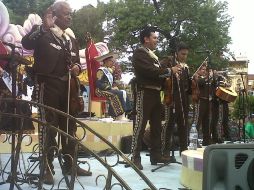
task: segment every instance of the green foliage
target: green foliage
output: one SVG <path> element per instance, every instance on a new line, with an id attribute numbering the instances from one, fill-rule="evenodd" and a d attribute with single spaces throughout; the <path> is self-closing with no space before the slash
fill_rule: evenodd
<path id="1" fill-rule="evenodd" d="M 211 66 L 214 68 L 219 69 L 226 66 L 226 61 L 221 59 L 221 52 L 226 49 L 231 40 L 231 39 L 228 35 L 228 30 L 232 19 L 226 14 L 227 8 L 227 2 L 217 2 L 214 0 L 162 0 L 158 1 L 140 0 L 112 0 L 107 4 L 103 5 L 105 9 L 107 25 L 107 29 L 106 31 L 110 38 L 110 43 L 114 49 L 120 49 L 125 52 L 131 52 L 135 49 L 139 42 L 138 35 L 139 35 L 138 31 L 146 25 L 149 24 L 158 26 L 161 30 L 160 35 L 160 44 L 157 52 L 160 57 L 168 55 L 174 48 L 170 43 L 172 44 L 172 39 L 176 39 L 176 41 L 184 41 L 191 46 L 189 61 L 194 64 L 190 66 L 193 71 L 200 65 L 206 56 L 203 54 L 195 54 L 194 51 L 204 49 L 210 49 L 213 53 Z"/>
<path id="2" fill-rule="evenodd" d="M 234 108 L 233 111 L 232 115 L 234 119 L 235 118 L 238 119 L 243 117 L 244 115 L 248 116 L 250 113 L 254 113 L 254 96 L 247 96 L 247 100 L 245 96 L 244 98 L 244 102 L 245 102 L 243 105 L 243 98 L 241 97 L 242 98 L 237 97 L 236 101 L 234 102 L 233 107 Z M 245 107 L 245 112 L 244 110 Z"/>
<path id="3" fill-rule="evenodd" d="M 44 11 L 55 1 L 53 0 L 43 0 L 45 1 L 37 0 L 4 0 L 2 1 L 7 8 L 10 16 L 10 21 L 12 24 L 16 24 L 23 25 L 24 21 L 25 21 L 30 13 L 36 13 L 42 16 Z"/>
<path id="4" fill-rule="evenodd" d="M 72 28 L 75 33 L 76 37 L 77 38 L 79 42 L 81 47 L 85 47 L 85 39 L 84 37 L 86 32 L 88 32 L 92 34 L 92 38 L 93 38 L 95 42 L 102 41 L 103 41 L 104 35 L 105 35 L 102 26 L 104 19 L 103 12 L 100 8 L 96 8 L 90 5 L 86 6 L 73 13 L 73 23 Z"/>
<path id="5" fill-rule="evenodd" d="M 231 23 L 231 18 L 227 13 L 227 3 L 222 1 L 212 0 L 120 0 L 111 0 L 106 4 L 98 0 L 97 8 L 90 5 L 84 7 L 73 13 L 73 23 L 72 28 L 80 44 L 81 48 L 85 47 L 85 43 L 84 36 L 86 32 L 90 32 L 95 42 L 102 41 L 105 35 L 109 38 L 109 48 L 112 50 L 118 50 L 124 54 L 121 56 L 130 56 L 139 44 L 139 32 L 145 25 L 149 24 L 157 26 L 160 30 L 158 48 L 156 53 L 160 57 L 168 56 L 173 48 L 173 38 L 177 41 L 185 41 L 190 47 L 189 64 L 191 72 L 194 72 L 207 56 L 207 54 L 198 54 L 194 51 L 207 49 L 212 51 L 211 58 L 211 67 L 218 70 L 227 67 L 227 61 L 221 57 L 221 52 L 227 50 L 228 44 L 232 41 L 228 34 L 228 30 Z M 43 12 L 55 0 L 3 0 L 9 11 L 12 23 L 22 25 L 28 14 L 35 12 L 41 16 Z"/>

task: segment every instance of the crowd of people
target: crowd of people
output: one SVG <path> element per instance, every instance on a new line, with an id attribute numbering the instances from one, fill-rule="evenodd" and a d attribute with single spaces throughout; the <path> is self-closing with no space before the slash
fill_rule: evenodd
<path id="1" fill-rule="evenodd" d="M 150 160 L 152 165 L 159 163 L 166 163 L 170 161 L 170 151 L 173 141 L 172 142 L 173 131 L 176 125 L 179 141 L 180 153 L 188 148 L 189 119 L 188 121 L 190 103 L 188 98 L 192 93 L 191 83 L 193 79 L 197 84 L 199 94 L 198 105 L 199 109 L 197 126 L 198 130 L 202 129 L 203 139 L 203 145 L 207 145 L 220 142 L 222 137 L 219 137 L 217 129 L 220 105 L 222 105 L 223 113 L 222 125 L 224 133 L 224 139 L 230 140 L 228 124 L 228 102 L 220 100 L 215 94 L 219 79 L 215 72 L 209 72 L 206 65 L 202 66 L 193 78 L 191 77 L 187 60 L 189 49 L 188 45 L 183 42 L 177 43 L 169 57 L 160 60 L 154 52 L 158 42 L 158 36 L 154 27 L 147 26 L 140 31 L 140 40 L 141 46 L 134 51 L 132 61 L 135 75 L 135 79 L 132 84 L 135 89 L 134 94 L 134 105 L 131 104 L 127 94 L 119 82 L 119 76 L 113 74 L 116 69 L 116 54 L 113 52 L 97 57 L 96 60 L 102 63 L 96 74 L 96 96 L 105 97 L 110 100 L 109 111 L 109 115 L 118 120 L 127 120 L 125 117 L 126 113 L 132 112 L 135 114 L 133 120 L 133 131 L 131 151 L 133 163 L 141 170 L 143 169 L 140 153 L 144 134 L 148 121 L 150 126 L 150 138 L 152 139 L 150 143 Z M 64 1 L 58 1 L 48 8 L 43 19 L 42 25 L 35 25 L 32 29 L 22 40 L 22 44 L 25 49 L 34 50 L 34 55 L 33 76 L 39 84 L 41 93 L 43 94 L 43 104 L 47 105 L 75 116 L 76 113 L 67 109 L 68 95 L 68 81 L 70 76 L 73 78 L 77 77 L 81 71 L 78 42 L 68 28 L 71 22 L 71 9 L 69 4 Z M 48 166 L 45 170 L 44 182 L 50 184 L 54 184 L 54 164 L 53 166 L 54 155 L 49 153 L 47 157 Z M 58 117 L 53 124 L 74 137 L 77 129 L 73 123 L 66 124 L 66 118 Z M 62 144 L 63 154 L 74 156 L 73 141 L 68 141 L 63 136 L 61 142 Z M 57 133 L 51 130 L 47 130 L 46 149 L 57 145 L 56 137 Z M 66 173 L 69 174 L 74 163 L 69 159 L 65 159 L 64 166 Z M 91 176 L 92 173 L 77 166 L 77 175 L 82 176 Z M 167 90 L 166 94 L 170 101 L 163 104 L 161 92 Z M 46 114 L 46 119 L 50 120 L 50 115 Z"/>

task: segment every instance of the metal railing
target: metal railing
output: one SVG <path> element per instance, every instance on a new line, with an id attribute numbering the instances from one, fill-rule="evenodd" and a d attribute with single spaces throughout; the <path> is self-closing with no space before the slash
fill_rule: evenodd
<path id="1" fill-rule="evenodd" d="M 0 122 L 7 118 L 11 118 L 16 121 L 19 125 L 17 129 L 9 131 L 7 130 L 3 130 L 1 135 L 4 143 L 9 143 L 12 147 L 10 158 L 5 162 L 2 161 L 0 156 L 0 186 L 6 183 L 10 183 L 10 189 L 14 189 L 14 187 L 21 190 L 28 187 L 41 190 L 42 189 L 61 189 L 63 182 L 65 185 L 66 189 L 74 190 L 76 186 L 80 186 L 82 189 L 86 189 L 86 184 L 82 184 L 82 180 L 75 175 L 78 165 L 79 164 L 87 165 L 90 171 L 89 159 L 96 159 L 105 170 L 107 171 L 96 176 L 94 183 L 94 187 L 98 185 L 99 180 L 104 179 L 103 189 L 109 190 L 114 188 L 116 186 L 120 186 L 120 188 L 128 190 L 132 189 L 122 175 L 114 169 L 123 162 L 130 166 L 133 170 L 135 175 L 143 181 L 148 189 L 156 190 L 157 189 L 147 177 L 131 162 L 129 158 L 105 138 L 83 122 L 78 120 L 74 117 L 58 110 L 35 102 L 23 100 L 11 99 L 0 99 Z M 75 144 L 75 152 L 73 158 L 69 155 L 73 162 L 78 164 L 74 164 L 73 165 L 70 177 L 65 174 L 62 167 L 63 163 L 63 157 L 67 155 L 62 155 L 61 147 L 51 147 L 50 151 L 54 151 L 54 155 L 58 160 L 63 176 L 59 181 L 50 187 L 43 183 L 44 173 L 44 169 L 47 164 L 46 157 L 49 150 L 44 149 L 42 142 L 33 142 L 32 134 L 27 134 L 27 129 L 25 125 L 26 121 L 31 121 L 38 126 L 38 137 L 43 141 L 42 134 L 40 134 L 40 129 L 49 129 L 56 132 Z M 6 109 L 10 104 L 15 107 L 18 107 L 19 105 L 26 104 L 37 108 L 40 114 L 43 110 L 50 114 L 54 118 L 60 116 L 69 119 L 70 122 L 74 122 L 76 126 L 83 130 L 79 130 L 79 137 L 74 137 L 59 129 L 40 117 L 32 117 L 26 113 L 22 113 L 22 108 L 18 112 L 16 108 L 14 113 Z M 84 145 L 83 141 L 86 136 L 88 130 L 91 133 L 107 146 L 110 151 L 105 153 L 103 157 L 89 147 Z M 21 147 L 22 142 L 26 146 L 33 146 L 31 155 L 26 160 Z M 79 154 L 80 151 L 84 151 L 90 155 L 85 161 L 80 159 Z M 114 162 L 112 163 L 107 160 L 111 157 L 114 156 Z M 23 141 L 26 137 L 26 142 Z"/>

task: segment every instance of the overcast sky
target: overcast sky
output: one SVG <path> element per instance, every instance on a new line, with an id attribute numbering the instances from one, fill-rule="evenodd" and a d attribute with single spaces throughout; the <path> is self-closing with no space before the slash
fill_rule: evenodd
<path id="1" fill-rule="evenodd" d="M 254 0 L 227 0 L 228 4 L 229 2 L 228 9 L 228 14 L 233 17 L 229 35 L 231 36 L 232 40 L 232 44 L 229 46 L 231 51 L 235 54 L 236 58 L 240 56 L 246 56 L 249 61 L 250 59 L 249 69 L 249 73 L 254 74 L 254 47 L 253 49 L 254 41 L 254 25 L 252 21 L 252 18 L 254 18 L 254 10 L 253 12 L 254 4 Z M 97 4 L 97 0 L 68 0 L 70 3 L 73 9 L 78 9 L 85 5 L 90 4 L 94 5 L 95 7 Z M 104 2 L 108 2 L 110 0 L 104 0 Z"/>

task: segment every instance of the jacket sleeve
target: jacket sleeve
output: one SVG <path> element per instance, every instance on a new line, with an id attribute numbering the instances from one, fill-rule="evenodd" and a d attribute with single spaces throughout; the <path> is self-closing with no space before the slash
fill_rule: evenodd
<path id="1" fill-rule="evenodd" d="M 145 77 L 150 78 L 157 78 L 161 75 L 162 76 L 170 73 L 170 69 L 166 68 L 157 67 L 156 64 L 157 64 L 155 60 L 154 60 L 149 56 L 147 52 L 141 49 L 137 49 L 134 53 L 133 58 L 133 66 L 138 73 L 142 73 Z"/>
<path id="2" fill-rule="evenodd" d="M 28 50 L 33 50 L 37 46 L 38 40 L 45 32 L 42 31 L 42 27 L 38 25 L 34 25 L 29 33 L 27 34 L 23 37 L 21 42 L 23 47 Z"/>

